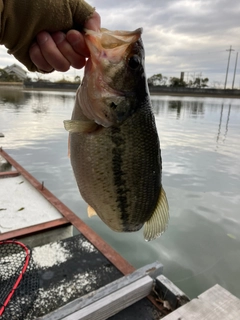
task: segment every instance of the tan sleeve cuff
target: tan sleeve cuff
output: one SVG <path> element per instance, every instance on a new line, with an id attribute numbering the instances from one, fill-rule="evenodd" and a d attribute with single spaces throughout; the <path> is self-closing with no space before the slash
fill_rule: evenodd
<path id="1" fill-rule="evenodd" d="M 0 11 L 1 15 L 0 22 L 0 44 L 3 44 L 8 49 L 8 53 L 13 55 L 31 71 L 37 71 L 41 72 L 32 62 L 29 56 L 29 49 L 33 42 L 37 34 L 41 31 L 55 32 L 58 31 L 67 31 L 74 28 L 74 29 L 81 30 L 85 23 L 91 16 L 94 12 L 95 9 L 88 4 L 83 0 L 0 0 Z"/>

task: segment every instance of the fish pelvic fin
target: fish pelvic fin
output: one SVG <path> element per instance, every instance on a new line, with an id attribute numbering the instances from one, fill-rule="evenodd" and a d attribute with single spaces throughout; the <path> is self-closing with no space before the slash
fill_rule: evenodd
<path id="1" fill-rule="evenodd" d="M 99 126 L 98 124 L 93 121 L 89 121 L 73 120 L 65 120 L 64 123 L 65 130 L 66 130 L 70 133 L 90 133 L 96 130 Z"/>
<path id="2" fill-rule="evenodd" d="M 168 225 L 169 217 L 169 208 L 167 199 L 166 194 L 163 188 L 162 187 L 160 193 L 156 208 L 151 217 L 148 221 L 146 221 L 144 225 L 144 229 L 143 234 L 144 232 L 144 238 L 146 241 L 150 241 L 155 239 L 159 237 L 162 233 L 164 233 Z"/>
<path id="3" fill-rule="evenodd" d="M 88 206 L 87 210 L 88 214 L 88 217 L 91 218 L 93 216 L 97 215 L 96 211 L 89 205 Z"/>

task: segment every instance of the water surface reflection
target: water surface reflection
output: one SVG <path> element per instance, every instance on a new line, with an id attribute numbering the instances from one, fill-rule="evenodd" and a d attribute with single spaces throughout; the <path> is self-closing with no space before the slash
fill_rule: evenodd
<path id="1" fill-rule="evenodd" d="M 0 90 L 0 130 L 6 137 L 0 140 L 2 146 L 40 181 L 44 181 L 46 186 L 88 224 L 92 228 L 137 268 L 158 259 L 164 264 L 164 273 L 189 295 L 194 297 L 214 284 L 218 283 L 240 297 L 240 238 L 239 234 L 240 220 L 239 210 L 240 200 L 240 168 L 239 164 L 240 152 L 239 144 L 240 128 L 240 100 L 236 99 L 153 96 L 152 103 L 161 143 L 163 162 L 163 183 L 168 196 L 171 218 L 168 230 L 161 238 L 149 243 L 144 242 L 142 231 L 131 234 L 121 234 L 111 231 L 96 217 L 89 219 L 86 212 L 86 205 L 79 195 L 67 154 L 67 145 L 68 135 L 63 126 L 63 120 L 70 119 L 74 101 L 74 93 L 34 91 L 17 91 L 7 92 Z"/>

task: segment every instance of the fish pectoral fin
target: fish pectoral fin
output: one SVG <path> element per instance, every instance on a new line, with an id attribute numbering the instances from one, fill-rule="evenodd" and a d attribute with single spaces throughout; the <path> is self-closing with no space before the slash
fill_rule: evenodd
<path id="1" fill-rule="evenodd" d="M 89 121 L 73 120 L 65 120 L 64 123 L 65 130 L 69 131 L 71 133 L 89 133 L 95 131 L 99 126 L 98 124 L 93 121 Z"/>
<path id="2" fill-rule="evenodd" d="M 144 238 L 146 241 L 150 241 L 155 239 L 161 235 L 166 229 L 168 225 L 169 217 L 169 208 L 167 199 L 166 194 L 163 188 L 162 187 L 160 193 L 156 208 L 151 217 L 144 225 Z"/>
<path id="3" fill-rule="evenodd" d="M 70 159 L 71 154 L 70 147 L 70 136 L 69 134 L 68 141 L 68 156 Z"/>
<path id="4" fill-rule="evenodd" d="M 95 215 L 97 215 L 96 211 L 89 205 L 88 206 L 87 210 L 88 214 L 89 219 L 90 218 Z"/>

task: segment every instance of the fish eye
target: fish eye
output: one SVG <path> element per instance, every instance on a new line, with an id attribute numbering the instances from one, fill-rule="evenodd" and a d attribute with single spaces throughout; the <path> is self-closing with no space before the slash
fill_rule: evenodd
<path id="1" fill-rule="evenodd" d="M 134 55 L 130 57 L 128 61 L 128 64 L 131 69 L 135 70 L 139 67 L 140 63 L 140 60 L 138 56 L 136 55 Z"/>

